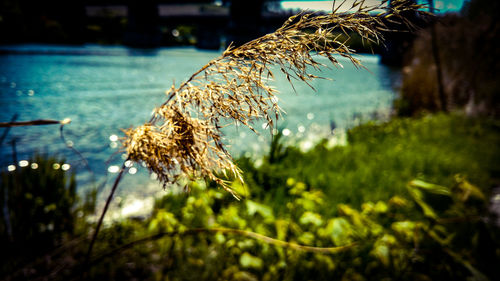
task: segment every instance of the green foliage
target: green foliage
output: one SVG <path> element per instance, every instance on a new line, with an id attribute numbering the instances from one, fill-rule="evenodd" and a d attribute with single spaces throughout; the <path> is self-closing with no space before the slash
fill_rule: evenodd
<path id="1" fill-rule="evenodd" d="M 368 201 L 389 200 L 394 194 L 409 195 L 405 185 L 414 178 L 451 185 L 454 181 L 453 175 L 460 173 L 486 191 L 494 184 L 499 172 L 500 151 L 497 145 L 500 139 L 498 122 L 470 119 L 456 115 L 436 115 L 417 119 L 395 119 L 385 124 L 367 123 L 348 131 L 348 146 L 328 148 L 326 140 L 304 154 L 297 147 L 288 147 L 280 152 L 280 162 L 270 162 L 271 157 L 264 159 L 263 164 L 257 168 L 249 159 L 240 159 L 237 164 L 244 170 L 245 180 L 253 196 L 264 198 L 263 200 L 278 209 L 284 206 L 286 179 L 291 178 L 321 190 L 326 194 L 327 205 L 332 206 L 342 203 L 350 204 L 356 207 L 361 207 L 362 203 Z M 332 215 L 336 214 L 335 208 L 327 208 L 324 213 Z"/>
<path id="2" fill-rule="evenodd" d="M 461 177 L 457 177 L 451 188 L 417 180 L 408 183 L 407 188 L 412 191 L 408 197 L 393 196 L 390 200 L 365 202 L 359 209 L 346 204 L 338 204 L 338 216 L 329 217 L 321 213 L 326 201 L 324 193 L 292 179 L 288 179 L 286 211 L 277 213 L 257 199 L 235 202 L 230 195 L 224 192 L 206 188 L 203 183 L 194 183 L 188 196 L 184 194 L 169 195 L 157 201 L 153 215 L 142 226 L 131 221 L 122 222 L 106 230 L 107 235 L 118 235 L 124 240 L 160 233 L 159 239 L 150 239 L 127 250 L 122 249 L 105 258 L 93 270 L 97 273 L 92 277 L 109 278 L 105 273 L 113 272 L 142 279 L 161 280 L 295 280 L 459 280 L 486 280 L 494 276 L 494 264 L 500 261 L 500 253 L 496 252 L 498 246 L 498 229 L 479 218 L 486 214 L 486 197 L 479 189 Z M 292 243 L 320 247 L 339 246 L 354 243 L 354 247 L 336 254 L 313 253 L 265 243 L 265 240 L 254 240 L 237 232 L 225 231 L 227 227 L 250 231 Z M 437 201 L 427 200 L 432 195 L 440 196 L 448 202 L 444 209 Z M 181 209 L 170 209 L 179 202 L 185 202 Z M 210 232 L 202 231 L 215 228 L 222 230 Z M 111 243 L 115 239 L 108 238 L 104 243 Z"/>
<path id="3" fill-rule="evenodd" d="M 64 159 L 41 155 L 37 155 L 28 161 L 28 165 L 24 167 L 19 166 L 13 171 L 2 171 L 0 175 L 1 179 L 0 206 L 1 217 L 0 222 L 0 279 L 4 280 L 4 276 L 15 276 L 22 279 L 49 274 L 54 266 L 64 268 L 63 263 L 74 262 L 78 255 L 78 248 L 73 248 L 82 234 L 86 234 L 90 225 L 87 218 L 94 213 L 96 194 L 96 190 L 87 191 L 83 200 L 76 193 L 75 173 L 61 169 Z M 53 262 L 61 257 L 66 261 L 59 263 Z M 71 257 L 72 253 L 77 256 Z"/>
<path id="4" fill-rule="evenodd" d="M 234 182 L 231 187 L 245 197 L 238 202 L 226 191 L 213 188 L 211 182 L 193 182 L 189 184 L 190 193 L 171 193 L 156 200 L 152 216 L 142 221 L 131 219 L 118 221 L 104 228 L 96 242 L 91 269 L 87 272 L 89 280 L 120 280 L 129 279 L 152 280 L 495 280 L 496 264 L 500 263 L 499 228 L 488 221 L 488 190 L 498 179 L 498 149 L 495 145 L 500 137 L 499 127 L 495 122 L 450 115 L 438 115 L 417 119 L 396 119 L 384 124 L 365 124 L 349 131 L 349 145 L 329 148 L 324 141 L 306 153 L 294 147 L 284 147 L 277 137 L 270 153 L 258 168 L 248 159 L 239 159 L 247 178 L 246 183 Z M 48 265 L 46 269 L 28 277 L 50 276 L 54 279 L 68 280 L 80 274 L 80 263 L 88 245 L 84 240 Z M 335 251 L 320 251 L 327 247 L 342 247 Z"/>
<path id="5" fill-rule="evenodd" d="M 0 206 L 2 217 L 0 221 L 0 246 L 2 250 L 0 256 L 2 267 L 11 265 L 24 259 L 35 257 L 41 253 L 61 244 L 66 234 L 73 234 L 75 226 L 76 211 L 75 206 L 77 202 L 75 176 L 59 168 L 58 163 L 65 162 L 54 158 L 46 158 L 39 155 L 28 161 L 33 165 L 25 167 L 18 167 L 12 172 L 5 171 L 1 173 L 1 183 Z"/>

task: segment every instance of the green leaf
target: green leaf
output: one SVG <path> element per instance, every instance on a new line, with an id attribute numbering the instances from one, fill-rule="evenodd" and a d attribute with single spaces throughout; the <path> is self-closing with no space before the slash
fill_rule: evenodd
<path id="1" fill-rule="evenodd" d="M 425 216 L 435 219 L 439 218 L 438 217 L 434 210 L 428 204 L 424 202 L 423 198 L 424 196 L 421 190 L 414 186 L 413 186 L 411 182 L 409 186 L 408 184 L 408 190 L 411 196 L 416 203 L 421 207 L 423 212 Z"/>
<path id="2" fill-rule="evenodd" d="M 308 245 L 312 245 L 316 239 L 314 234 L 310 232 L 306 232 L 304 233 L 298 237 L 298 241 L 303 244 Z"/>
<path id="3" fill-rule="evenodd" d="M 374 247 L 371 252 L 371 254 L 378 258 L 383 265 L 385 266 L 389 266 L 391 261 L 390 249 L 393 248 L 397 241 L 395 237 L 391 235 L 385 234 L 375 242 Z"/>
<path id="4" fill-rule="evenodd" d="M 375 204 L 374 209 L 374 211 L 377 213 L 385 213 L 388 211 L 388 207 L 387 204 L 381 201 L 379 201 Z"/>
<path id="5" fill-rule="evenodd" d="M 314 226 L 319 226 L 323 224 L 323 221 L 320 215 L 319 214 L 307 211 L 300 217 L 299 222 L 304 225 L 311 224 L 316 225 Z"/>
<path id="6" fill-rule="evenodd" d="M 485 196 L 479 188 L 473 185 L 460 175 L 456 175 L 454 179 L 458 182 L 457 187 L 461 192 L 460 200 L 462 201 L 466 201 L 469 197 L 470 196 L 480 199 L 484 201 L 486 198 Z"/>
<path id="7" fill-rule="evenodd" d="M 387 245 L 378 245 L 372 250 L 372 254 L 378 258 L 384 266 L 389 266 L 390 264 L 390 262 L 389 249 Z"/>
<path id="8" fill-rule="evenodd" d="M 273 219 L 274 217 L 271 207 L 249 200 L 245 200 L 246 205 L 248 214 L 251 216 L 255 215 L 256 213 L 260 214 L 263 218 L 269 219 Z"/>
<path id="9" fill-rule="evenodd" d="M 393 230 L 400 235 L 403 236 L 405 241 L 410 242 L 414 239 L 416 232 L 417 223 L 412 221 L 398 221 L 400 222 L 395 222 L 391 225 L 391 229 Z"/>
<path id="10" fill-rule="evenodd" d="M 345 245 L 351 243 L 352 239 L 350 237 L 353 233 L 352 225 L 344 218 L 336 218 L 329 220 L 329 221 L 325 231 L 329 234 L 331 238 L 335 245 Z"/>
<path id="11" fill-rule="evenodd" d="M 421 180 L 414 180 L 410 182 L 410 186 L 417 188 L 419 188 L 428 192 L 435 194 L 450 196 L 451 195 L 451 191 L 446 187 L 438 185 L 425 182 Z"/>
<path id="12" fill-rule="evenodd" d="M 236 180 L 232 182 L 231 187 L 232 190 L 239 195 L 245 198 L 248 198 L 250 195 L 249 189 L 247 185 L 244 183 L 240 183 L 242 182 Z"/>
<path id="13" fill-rule="evenodd" d="M 258 269 L 262 268 L 263 263 L 262 259 L 259 258 L 252 255 L 247 252 L 245 252 L 240 256 L 240 260 L 239 261 L 241 266 L 245 268 L 253 268 Z"/>

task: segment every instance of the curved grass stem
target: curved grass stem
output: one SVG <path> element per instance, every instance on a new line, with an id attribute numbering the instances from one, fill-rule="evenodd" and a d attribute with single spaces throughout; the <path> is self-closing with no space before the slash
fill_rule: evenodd
<path id="1" fill-rule="evenodd" d="M 358 243 L 353 243 L 341 246 L 333 247 L 318 247 L 302 245 L 291 242 L 283 241 L 250 231 L 228 228 L 194 228 L 181 231 L 161 232 L 157 234 L 139 239 L 120 246 L 108 252 L 103 254 L 91 261 L 91 264 L 96 263 L 106 258 L 114 255 L 140 244 L 178 235 L 181 236 L 193 235 L 203 233 L 216 234 L 214 233 L 232 234 L 255 239 L 265 243 L 284 248 L 300 251 L 322 254 L 335 254 L 344 252 L 356 246 Z"/>

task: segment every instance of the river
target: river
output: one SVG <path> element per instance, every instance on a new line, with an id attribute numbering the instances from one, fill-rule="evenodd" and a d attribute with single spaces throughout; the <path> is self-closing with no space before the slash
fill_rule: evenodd
<path id="1" fill-rule="evenodd" d="M 113 180 L 114 166 L 121 165 L 121 154 L 117 152 L 120 144 L 115 139 L 123 136 L 121 129 L 139 125 L 148 120 L 153 109 L 165 100 L 165 90 L 171 87 L 173 82 L 180 83 L 210 60 L 220 55 L 218 51 L 203 51 L 188 47 L 147 50 L 130 49 L 122 46 L 101 46 L 95 45 L 73 46 L 19 45 L 15 46 L 0 46 L 0 122 L 8 122 L 17 113 L 17 121 L 70 118 L 72 122 L 64 127 L 65 138 L 85 157 L 98 182 Z M 377 55 L 361 55 L 360 59 L 367 70 L 354 68 L 346 59 L 338 58 L 344 67 L 325 69 L 320 75 L 333 80 L 316 80 L 312 84 L 316 91 L 299 82 L 295 83 L 295 92 L 284 77 L 278 77 L 273 85 L 282 92 L 279 96 L 282 107 L 286 112 L 278 124 L 279 129 L 286 134 L 289 142 L 300 144 L 305 150 L 319 137 L 327 136 L 333 128 L 347 128 L 374 117 L 387 118 L 396 94 L 394 87 L 400 79 L 398 71 L 380 64 Z M 65 157 L 71 171 L 77 171 L 80 193 L 89 187 L 92 177 L 78 155 L 66 147 L 60 137 L 58 125 L 12 128 L 0 148 L 0 168 L 5 170 L 14 163 L 11 141 L 15 140 L 17 161 L 26 160 L 36 152 Z M 228 128 L 226 132 L 227 141 L 234 156 L 245 155 L 254 157 L 266 152 L 270 134 L 264 131 L 259 137 L 244 129 Z M 144 168 L 136 165 L 123 181 L 119 193 L 119 197 L 160 189 Z"/>

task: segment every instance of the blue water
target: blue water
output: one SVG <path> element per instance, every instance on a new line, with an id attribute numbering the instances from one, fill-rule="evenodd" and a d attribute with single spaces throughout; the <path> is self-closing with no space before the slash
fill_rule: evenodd
<path id="1" fill-rule="evenodd" d="M 109 141 L 112 135 L 123 136 L 120 129 L 136 126 L 148 120 L 154 107 L 160 105 L 165 99 L 165 92 L 174 81 L 178 84 L 220 53 L 216 51 L 202 51 L 191 48 L 166 48 L 154 50 L 139 50 L 122 47 L 22 45 L 0 47 L 0 51 L 9 50 L 6 54 L 0 55 L 0 122 L 7 122 L 17 113 L 17 121 L 70 118 L 72 122 L 64 127 L 65 136 L 86 158 L 98 182 L 103 182 L 110 166 L 121 164 L 121 155 L 118 151 L 119 142 Z M 361 119 L 370 119 L 374 114 L 386 116 L 390 110 L 395 94 L 393 89 L 399 78 L 399 72 L 379 64 L 378 56 L 364 54 L 361 59 L 369 71 L 354 68 L 349 62 L 341 58 L 344 69 L 331 68 L 320 74 L 334 80 L 318 80 L 313 82 L 316 92 L 299 82 L 295 83 L 295 93 L 284 77 L 278 77 L 275 85 L 281 92 L 279 98 L 286 113 L 278 124 L 281 130 L 288 129 L 288 139 L 297 142 L 310 136 L 330 132 L 333 126 L 345 128 L 353 125 Z M 89 185 L 91 177 L 78 155 L 66 147 L 60 137 L 58 124 L 46 126 L 16 127 L 11 129 L 0 149 L 0 168 L 5 169 L 13 163 L 12 140 L 16 143 L 17 161 L 27 159 L 36 152 L 55 154 L 65 158 L 67 163 L 71 165 L 70 171 L 77 171 L 81 192 Z M 260 137 L 240 128 L 226 130 L 227 141 L 235 157 L 242 154 L 253 155 L 262 154 L 268 146 L 269 134 L 264 131 Z M 121 192 L 146 192 L 148 186 L 154 189 L 158 187 L 143 167 L 137 167 L 138 173 L 126 177 L 121 186 Z M 107 178 L 110 182 L 114 174 L 110 174 Z M 254 127 L 262 127 L 259 122 Z M 113 154 L 112 160 L 107 162 Z"/>

